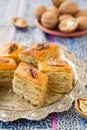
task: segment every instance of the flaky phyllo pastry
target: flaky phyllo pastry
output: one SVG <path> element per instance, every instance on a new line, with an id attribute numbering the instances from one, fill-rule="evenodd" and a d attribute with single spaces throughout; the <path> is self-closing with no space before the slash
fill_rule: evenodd
<path id="1" fill-rule="evenodd" d="M 51 58 L 59 57 L 60 55 L 60 47 L 59 46 L 55 44 L 41 43 L 37 43 L 35 44 L 29 49 L 27 49 L 21 52 L 19 55 L 20 60 L 28 63 L 29 64 L 33 64 L 31 65 L 37 66 L 38 62 L 47 61 Z"/>
<path id="2" fill-rule="evenodd" d="M 3 44 L 0 50 L 0 57 L 3 58 L 11 58 L 15 59 L 18 64 L 19 62 L 18 54 L 23 50 L 24 50 L 24 48 L 21 44 L 14 42 L 10 43 Z"/>
<path id="3" fill-rule="evenodd" d="M 61 93 L 69 92 L 72 88 L 72 81 L 73 83 L 72 79 L 73 81 L 72 76 L 72 71 L 68 64 L 63 61 L 59 59 L 52 59 L 47 62 L 42 62 L 38 64 L 39 70 L 47 74 L 49 78 L 48 81 L 48 88 L 53 91 Z"/>
<path id="4" fill-rule="evenodd" d="M 0 86 L 7 86 L 11 84 L 13 78 L 13 74 L 17 66 L 15 60 L 14 60 L 10 58 L 0 58 Z"/>
<path id="5" fill-rule="evenodd" d="M 47 88 L 48 76 L 45 74 L 44 74 L 40 71 L 32 67 L 31 67 L 27 64 L 23 62 L 21 62 L 16 70 L 14 74 L 13 85 L 13 91 L 18 95 L 21 97 L 23 97 L 27 100 L 31 102 L 33 104 L 38 106 L 42 106 L 44 103 L 44 99 L 46 95 Z"/>

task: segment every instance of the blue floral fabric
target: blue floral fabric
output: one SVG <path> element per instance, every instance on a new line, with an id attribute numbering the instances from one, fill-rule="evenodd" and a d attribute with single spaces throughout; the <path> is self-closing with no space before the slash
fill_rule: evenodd
<path id="1" fill-rule="evenodd" d="M 13 40 L 23 42 L 23 43 L 29 41 L 50 41 L 50 37 L 52 36 L 44 33 L 36 27 L 35 23 L 35 19 L 33 13 L 34 8 L 36 4 L 40 3 L 46 5 L 47 7 L 51 4 L 51 0 L 2 0 L 2 1 L 0 0 L 0 45 L 4 43 L 5 42 Z M 52 114 L 51 114 L 46 117 L 46 118 L 39 121 L 33 121 L 25 119 L 19 119 L 15 121 L 10 122 L 6 122 L 0 121 L 0 130 L 52 130 Z M 59 130 L 86 130 L 87 128 L 87 121 L 78 115 L 74 108 L 74 102 L 72 106 L 69 110 L 69 111 L 61 113 L 56 113 L 56 129 Z M 77 57 L 82 60 L 87 62 L 87 34 L 84 35 L 79 37 L 67 38 L 60 37 L 56 36 L 54 36 L 54 40 L 55 42 L 65 46 L 76 53 Z M 12 24 L 11 18 L 16 17 L 16 16 L 21 17 L 23 17 L 27 19 L 29 26 L 27 29 L 19 30 L 21 29 L 16 29 Z M 84 8 L 87 9 L 87 0 L 73 0 L 77 2 L 80 8 Z"/>

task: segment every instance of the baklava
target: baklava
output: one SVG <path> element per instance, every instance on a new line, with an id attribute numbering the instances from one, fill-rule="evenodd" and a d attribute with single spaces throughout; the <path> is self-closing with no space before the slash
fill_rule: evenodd
<path id="1" fill-rule="evenodd" d="M 48 75 L 48 89 L 52 90 L 52 91 L 61 93 L 70 92 L 68 91 L 72 90 L 73 85 L 72 84 L 73 80 L 72 71 L 69 65 L 62 60 L 60 59 L 52 59 L 47 62 L 42 62 L 38 64 L 39 70 L 43 72 Z"/>
<path id="2" fill-rule="evenodd" d="M 14 62 L 16 61 L 10 58 L 0 58 L 0 86 L 7 86 L 11 84 L 12 82 L 14 72 L 17 66 L 16 62 Z"/>
<path id="3" fill-rule="evenodd" d="M 18 54 L 23 50 L 24 50 L 24 46 L 16 42 L 10 42 L 12 43 L 7 43 L 3 44 L 0 50 L 0 57 L 3 58 L 11 58 L 15 59 L 18 64 L 19 62 Z"/>
<path id="4" fill-rule="evenodd" d="M 60 55 L 60 47 L 58 45 L 54 44 L 44 43 L 45 42 L 41 43 L 37 43 L 33 45 L 30 49 L 27 49 L 21 52 L 19 55 L 20 60 L 29 63 L 27 64 L 31 64 L 35 67 L 39 66 L 38 65 L 38 62 L 46 61 L 50 59 L 51 58 L 59 57 Z"/>
<path id="5" fill-rule="evenodd" d="M 29 101 L 34 105 L 38 106 L 39 107 L 43 105 L 44 103 L 44 101 L 46 94 L 47 89 L 48 77 L 46 74 L 44 74 L 40 71 L 34 68 L 23 62 L 21 62 L 16 70 L 14 74 L 13 83 L 13 91 L 18 95 L 21 97 L 22 97 Z"/>

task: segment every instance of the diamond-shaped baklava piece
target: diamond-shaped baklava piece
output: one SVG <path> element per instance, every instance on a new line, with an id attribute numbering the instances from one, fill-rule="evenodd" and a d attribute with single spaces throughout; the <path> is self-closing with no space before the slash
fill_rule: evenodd
<path id="1" fill-rule="evenodd" d="M 69 65 L 63 61 L 59 59 L 52 59 L 47 62 L 43 62 L 39 63 L 38 67 L 40 68 L 38 69 L 48 75 L 49 78 L 48 83 L 48 88 L 53 91 L 61 93 L 64 93 L 70 91 L 72 88 L 72 81 L 73 83 L 72 78 L 72 71 Z"/>
<path id="2" fill-rule="evenodd" d="M 46 61 L 50 59 L 51 58 L 59 57 L 60 55 L 60 47 L 59 46 L 55 44 L 41 43 L 37 43 L 35 44 L 29 49 L 27 49 L 21 52 L 19 55 L 20 60 L 28 63 L 29 64 L 33 64 L 31 65 L 37 66 L 38 62 Z"/>
<path id="3" fill-rule="evenodd" d="M 0 86 L 7 86 L 11 84 L 13 77 L 14 72 L 17 66 L 15 60 L 14 60 L 10 58 L 0 58 Z"/>
<path id="4" fill-rule="evenodd" d="M 7 43 L 3 44 L 0 50 L 0 57 L 5 58 L 11 58 L 15 59 L 18 64 L 19 62 L 18 54 L 23 50 L 24 50 L 24 49 L 23 45 L 20 44 L 16 42 L 10 42 L 12 43 Z"/>
<path id="5" fill-rule="evenodd" d="M 14 74 L 13 85 L 13 91 L 18 95 L 21 97 L 23 97 L 27 100 L 31 102 L 31 103 L 35 105 L 40 106 L 43 104 L 44 104 L 44 99 L 46 94 L 47 88 L 48 76 L 45 74 L 44 74 L 40 71 L 32 67 L 31 67 L 27 64 L 23 62 L 21 62 L 16 70 Z"/>

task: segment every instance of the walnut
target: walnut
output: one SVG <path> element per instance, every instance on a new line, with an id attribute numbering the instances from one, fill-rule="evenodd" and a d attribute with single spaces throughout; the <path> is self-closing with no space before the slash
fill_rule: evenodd
<path id="1" fill-rule="evenodd" d="M 18 48 L 16 44 L 14 42 L 13 45 L 12 43 L 8 49 L 8 53 L 10 53 Z"/>
<path id="2" fill-rule="evenodd" d="M 38 75 L 36 70 L 34 69 L 32 68 L 34 67 L 29 67 L 28 65 L 25 69 L 25 70 L 27 73 L 28 74 L 32 76 L 34 78 L 38 78 Z"/>
<path id="3" fill-rule="evenodd" d="M 48 43 L 44 43 L 44 48 L 46 48 L 44 49 L 49 48 L 49 44 Z"/>
<path id="4" fill-rule="evenodd" d="M 10 61 L 7 59 L 0 59 L 0 62 L 3 63 L 8 63 Z"/>
<path id="5" fill-rule="evenodd" d="M 17 19 L 16 22 L 17 25 L 20 26 L 24 26 L 26 24 L 24 20 L 22 19 Z"/>
<path id="6" fill-rule="evenodd" d="M 13 25 L 19 28 L 26 28 L 28 25 L 27 20 L 23 18 L 20 18 L 16 17 L 12 19 L 12 23 L 15 24 Z"/>
<path id="7" fill-rule="evenodd" d="M 37 43 L 35 47 L 36 50 L 47 49 L 49 46 L 49 44 L 44 42 L 42 43 Z"/>
<path id="8" fill-rule="evenodd" d="M 51 59 L 48 61 L 48 65 L 53 66 L 59 66 L 60 67 L 65 65 L 65 62 L 60 59 Z"/>

